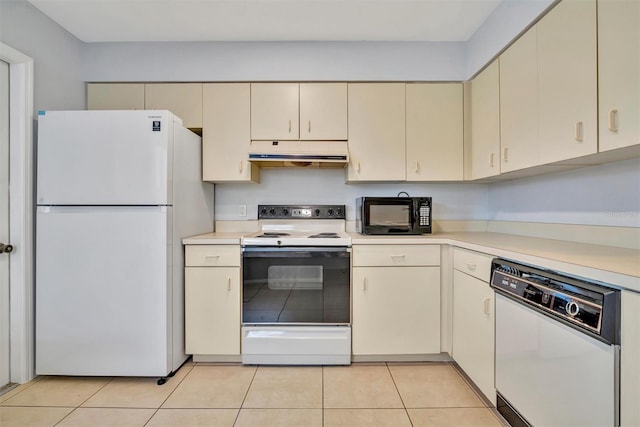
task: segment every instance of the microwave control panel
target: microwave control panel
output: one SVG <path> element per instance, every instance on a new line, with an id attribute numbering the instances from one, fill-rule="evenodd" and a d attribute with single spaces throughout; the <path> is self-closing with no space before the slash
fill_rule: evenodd
<path id="1" fill-rule="evenodd" d="M 430 205 L 428 202 L 424 202 L 420 204 L 419 209 L 419 225 L 422 226 L 429 226 L 430 224 Z"/>

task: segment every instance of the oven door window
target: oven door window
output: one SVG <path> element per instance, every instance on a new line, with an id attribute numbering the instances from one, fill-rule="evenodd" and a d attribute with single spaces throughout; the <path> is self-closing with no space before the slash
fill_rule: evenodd
<path id="1" fill-rule="evenodd" d="M 350 324 L 350 252 L 345 248 L 262 248 L 246 248 L 243 252 L 243 298 L 242 311 L 244 324 Z"/>

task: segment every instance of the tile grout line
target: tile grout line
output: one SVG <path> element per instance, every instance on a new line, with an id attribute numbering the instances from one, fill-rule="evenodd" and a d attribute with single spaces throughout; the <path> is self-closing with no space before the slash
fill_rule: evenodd
<path id="1" fill-rule="evenodd" d="M 75 406 L 71 411 L 58 421 L 54 423 L 54 427 L 58 425 L 66 419 L 77 410 L 92 397 L 94 396 L 103 389 L 114 380 L 115 377 L 111 377 L 111 379 L 110 380 L 105 382 L 105 384 L 85 399 L 78 405 Z"/>
<path id="2" fill-rule="evenodd" d="M 412 421 L 405 403 L 401 393 L 400 392 L 392 373 L 388 362 L 385 362 L 385 365 L 394 385 L 395 389 L 399 396 L 403 406 L 406 415 L 409 420 L 411 426 L 413 427 L 413 421 Z"/>
<path id="3" fill-rule="evenodd" d="M 255 378 L 260 367 L 260 365 L 256 365 L 255 370 L 248 387 L 246 391 L 235 418 L 234 421 L 233 426 L 235 426 L 238 420 L 239 416 L 247 397 Z"/>
<path id="4" fill-rule="evenodd" d="M 194 364 L 190 366 L 190 369 L 167 396 L 158 406 L 153 413 L 145 423 L 143 427 L 148 425 L 151 420 L 159 411 L 171 396 L 178 388 L 182 383 L 191 373 L 197 364 L 194 361 Z M 183 364 L 178 370 L 186 368 L 187 367 Z M 170 378 L 175 378 L 175 374 Z M 157 385 L 160 387 L 161 385 Z"/>

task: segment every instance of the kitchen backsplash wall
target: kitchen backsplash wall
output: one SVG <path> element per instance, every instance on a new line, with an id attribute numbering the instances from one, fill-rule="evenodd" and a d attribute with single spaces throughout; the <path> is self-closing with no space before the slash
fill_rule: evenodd
<path id="1" fill-rule="evenodd" d="M 271 203 L 294 203 L 343 204 L 347 206 L 347 220 L 355 220 L 355 199 L 360 196 L 395 196 L 401 191 L 405 191 L 412 196 L 433 196 L 433 220 L 485 220 L 488 215 L 488 184 L 446 183 L 420 184 L 412 183 L 358 184 L 345 184 L 344 169 L 305 169 L 289 168 L 287 169 L 262 169 L 260 184 L 216 184 L 215 212 L 216 220 L 255 220 L 257 216 L 257 205 Z M 247 216 L 242 218 L 239 214 L 241 205 L 246 205 Z"/>
<path id="2" fill-rule="evenodd" d="M 552 174 L 490 184 L 488 191 L 489 220 L 535 222 L 632 227 L 640 227 L 640 159 L 633 159 L 624 161 L 594 166 Z"/>

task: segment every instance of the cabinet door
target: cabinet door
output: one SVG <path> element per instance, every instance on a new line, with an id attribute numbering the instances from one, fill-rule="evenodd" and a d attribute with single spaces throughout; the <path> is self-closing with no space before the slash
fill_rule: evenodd
<path id="1" fill-rule="evenodd" d="M 501 154 L 500 167 L 501 173 L 525 168 L 538 164 L 538 90 L 537 55 L 537 27 L 533 27 L 500 56 L 500 134 Z"/>
<path id="2" fill-rule="evenodd" d="M 352 338 L 353 354 L 358 355 L 440 354 L 440 267 L 353 267 L 353 293 Z"/>
<path id="3" fill-rule="evenodd" d="M 145 108 L 151 110 L 168 110 L 183 120 L 183 125 L 188 128 L 202 128 L 202 83 L 163 83 L 159 84 L 145 84 Z"/>
<path id="4" fill-rule="evenodd" d="M 251 83 L 251 139 L 256 140 L 299 140 L 299 128 L 298 124 L 299 118 L 298 108 L 299 98 L 299 83 Z"/>
<path id="5" fill-rule="evenodd" d="M 405 83 L 354 83 L 348 85 L 348 120 L 350 161 L 347 172 L 347 180 L 351 182 L 362 181 L 402 181 L 406 179 L 405 166 Z"/>
<path id="6" fill-rule="evenodd" d="M 203 180 L 214 182 L 259 182 L 259 168 L 248 161 L 248 153 L 251 139 L 250 130 L 250 83 L 213 83 L 203 85 Z"/>
<path id="7" fill-rule="evenodd" d="M 463 180 L 463 91 L 461 83 L 441 84 L 420 83 L 420 84 L 406 84 L 406 180 L 411 181 L 440 181 Z"/>
<path id="8" fill-rule="evenodd" d="M 500 171 L 500 162 L 499 158 L 500 142 L 499 73 L 499 62 L 495 61 L 474 78 L 471 83 L 471 179 L 478 179 L 498 175 Z"/>
<path id="9" fill-rule="evenodd" d="M 347 83 L 301 83 L 299 87 L 300 93 L 300 140 L 347 140 Z"/>
<path id="10" fill-rule="evenodd" d="M 600 128 L 599 151 L 603 151 L 640 144 L 640 2 L 631 0 L 599 0 L 598 5 L 598 42 L 599 118 Z"/>
<path id="11" fill-rule="evenodd" d="M 454 359 L 488 399 L 495 404 L 494 361 L 495 356 L 494 345 L 494 294 L 488 283 L 454 269 L 453 288 L 453 344 L 452 355 Z"/>
<path id="12" fill-rule="evenodd" d="M 144 84 L 124 83 L 89 83 L 87 86 L 87 110 L 143 110 L 145 107 L 145 88 Z"/>
<path id="13" fill-rule="evenodd" d="M 540 158 L 542 164 L 580 157 L 597 152 L 597 85 L 596 36 L 596 0 L 563 0 L 537 24 L 539 89 L 539 124 Z"/>
<path id="14" fill-rule="evenodd" d="M 240 355 L 240 269 L 236 267 L 186 267 L 185 272 L 185 329 L 186 353 L 201 355 Z"/>

